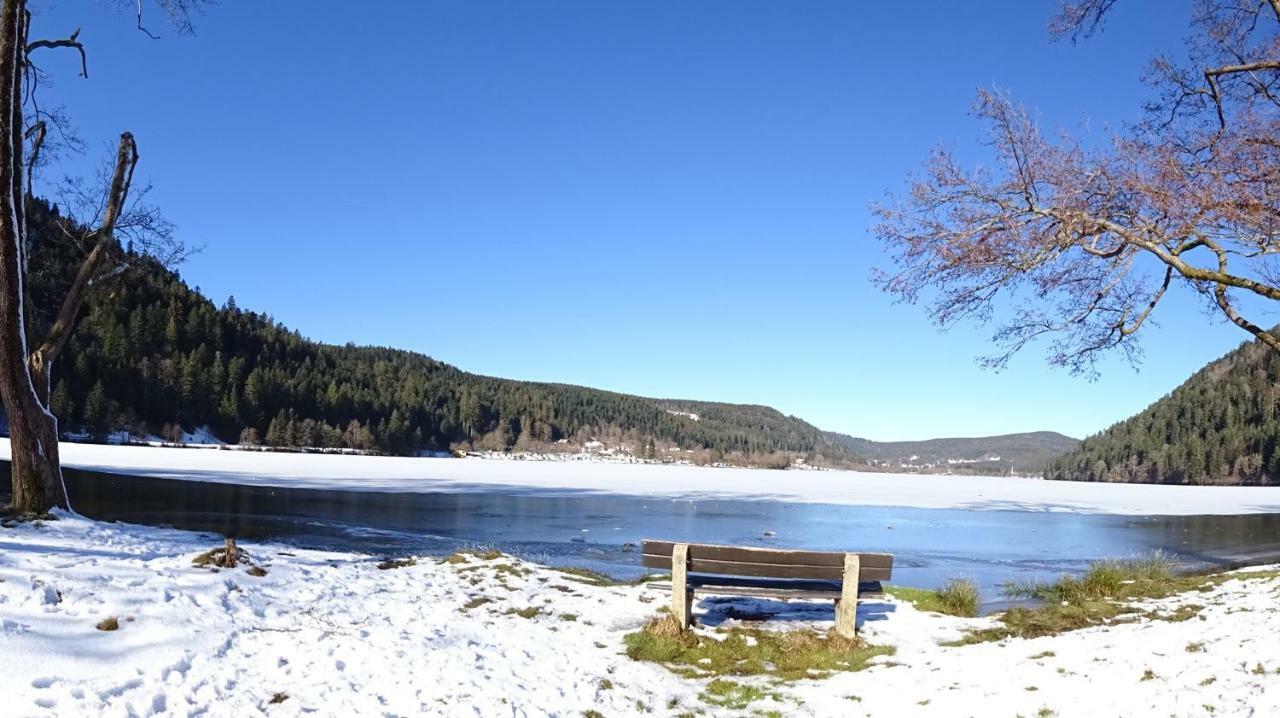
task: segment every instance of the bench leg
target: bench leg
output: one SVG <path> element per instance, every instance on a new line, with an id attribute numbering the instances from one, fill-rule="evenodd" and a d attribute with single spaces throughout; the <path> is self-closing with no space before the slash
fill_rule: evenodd
<path id="1" fill-rule="evenodd" d="M 688 553 L 688 544 L 676 544 L 673 549 L 672 558 L 672 603 L 671 608 L 672 614 L 678 622 L 682 630 L 691 625 L 692 594 L 687 581 Z"/>
<path id="2" fill-rule="evenodd" d="M 845 554 L 841 598 L 836 601 L 835 612 L 835 629 L 837 634 L 846 638 L 854 638 L 856 634 L 856 617 L 860 570 L 860 558 L 858 554 Z"/>

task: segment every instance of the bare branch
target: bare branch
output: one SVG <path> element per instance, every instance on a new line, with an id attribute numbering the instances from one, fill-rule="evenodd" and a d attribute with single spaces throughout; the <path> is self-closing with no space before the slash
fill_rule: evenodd
<path id="1" fill-rule="evenodd" d="M 38 40 L 30 42 L 26 45 L 26 54 L 28 58 L 34 50 L 45 48 L 73 48 L 79 52 L 82 66 L 81 77 L 87 78 L 87 55 L 84 46 L 77 40 L 81 29 L 77 28 L 68 38 L 59 40 Z"/>

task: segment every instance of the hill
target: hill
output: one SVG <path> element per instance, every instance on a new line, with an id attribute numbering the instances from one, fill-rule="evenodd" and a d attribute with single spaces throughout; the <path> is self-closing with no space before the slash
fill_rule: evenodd
<path id="1" fill-rule="evenodd" d="M 1256 340 L 1248 342 L 1192 375 L 1187 381 L 1137 415 L 1085 439 L 1077 449 L 1049 463 L 1046 478 L 1069 480 L 1198 484 L 1234 484 L 1269 485 L 1280 482 L 1280 356 Z"/>
<path id="2" fill-rule="evenodd" d="M 520 381 L 472 374 L 419 353 L 384 347 L 325 344 L 308 339 L 264 314 L 240 308 L 232 297 L 219 307 L 173 272 L 145 263 L 124 282 L 113 285 L 110 296 L 93 295 L 53 374 L 52 405 L 63 429 L 102 439 L 117 431 L 175 439 L 191 433 L 230 443 L 252 443 L 284 448 L 333 448 L 410 455 L 426 451 L 461 450 L 556 452 L 611 449 L 644 458 L 784 468 L 801 459 L 810 465 L 858 469 L 945 471 L 964 473 L 1035 473 L 1048 456 L 1071 448 L 1075 441 L 1049 432 L 969 439 L 879 443 L 829 432 L 765 406 L 643 397 L 571 385 Z M 58 209 L 36 200 L 28 213 L 33 241 L 30 322 L 36 328 L 53 320 L 47 313 L 73 273 L 76 251 L 53 225 Z"/>
<path id="3" fill-rule="evenodd" d="M 833 433 L 827 434 L 833 440 L 875 464 L 896 470 L 944 471 L 987 475 L 1016 474 L 1040 474 L 1050 460 L 1077 447 L 1079 440 L 1054 432 L 1031 432 L 971 438 L 944 438 L 916 441 L 879 442 Z"/>
<path id="4" fill-rule="evenodd" d="M 812 425 L 768 407 L 647 398 L 577 386 L 510 380 L 471 374 L 422 354 L 383 347 L 326 344 L 309 340 L 263 314 L 239 308 L 233 298 L 219 307 L 170 271 L 148 265 L 114 286 L 111 297 L 93 296 L 54 373 L 51 402 L 64 430 L 80 430 L 100 439 L 117 430 L 173 437 L 205 427 L 217 440 L 287 447 L 333 447 L 398 454 L 451 449 L 574 451 L 600 443 L 644 457 L 784 467 L 800 457 L 813 464 L 851 467 L 866 462 Z M 53 319 L 39 310 L 52 306 L 73 272 L 74 251 L 52 224 L 58 209 L 35 201 L 30 213 L 33 242 L 30 322 L 36 327 Z"/>

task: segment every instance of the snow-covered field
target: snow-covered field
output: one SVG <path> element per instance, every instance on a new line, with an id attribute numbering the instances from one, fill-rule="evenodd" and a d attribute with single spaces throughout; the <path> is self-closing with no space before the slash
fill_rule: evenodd
<path id="1" fill-rule="evenodd" d="M 1269 487 L 1211 487 L 1057 482 L 1020 478 L 890 474 L 828 471 L 789 471 L 581 462 L 529 462 L 307 454 L 63 443 L 61 450 L 64 464 L 85 469 L 168 478 L 291 487 L 334 488 L 381 491 L 509 491 L 533 495 L 569 492 L 595 492 L 690 498 L 733 498 L 814 503 L 931 508 L 1001 509 L 1151 515 L 1238 514 L 1280 511 L 1280 489 Z M 9 458 L 8 439 L 0 439 L 0 460 Z"/>
<path id="2" fill-rule="evenodd" d="M 707 680 L 681 678 L 657 665 L 633 662 L 624 655 L 623 636 L 641 626 L 667 598 L 642 587 L 595 587 L 553 570 L 505 557 L 452 564 L 424 558 L 414 566 L 380 571 L 373 557 L 299 550 L 269 544 L 244 546 L 269 574 L 254 578 L 243 568 L 217 571 L 193 567 L 190 559 L 215 543 L 213 537 L 162 529 L 103 524 L 65 515 L 60 520 L 0 529 L 0 713 L 7 716 L 314 715 L 576 716 L 593 709 L 606 716 L 730 713 L 699 701 Z M 1073 716 L 1280 715 L 1280 580 L 1226 581 L 1214 589 L 1148 604 L 1166 609 L 1189 603 L 1203 605 L 1202 620 L 1144 622 L 1091 629 L 1055 637 L 951 648 L 938 645 L 992 619 L 956 619 L 923 613 L 892 599 L 864 601 L 858 614 L 866 639 L 898 650 L 865 671 L 767 687 L 775 696 L 753 702 L 749 709 L 790 715 Z M 748 611 L 783 610 L 763 627 L 831 626 L 830 604 L 783 604 L 742 599 L 731 604 Z M 695 607 L 707 624 L 734 625 L 723 616 L 729 599 L 711 599 Z M 103 631 L 94 627 L 108 616 L 118 618 L 119 630 Z M 532 618 L 515 611 L 540 608 Z"/>

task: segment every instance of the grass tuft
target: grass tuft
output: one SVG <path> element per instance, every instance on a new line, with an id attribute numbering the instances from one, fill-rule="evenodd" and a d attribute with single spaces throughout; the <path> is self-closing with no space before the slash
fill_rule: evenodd
<path id="1" fill-rule="evenodd" d="M 115 616 L 111 617 L 105 618 L 96 624 L 96 629 L 100 631 L 115 631 L 119 629 L 119 621 Z"/>
<path id="2" fill-rule="evenodd" d="M 862 670 L 874 656 L 893 654 L 893 648 L 872 646 L 857 638 L 850 639 L 834 634 L 822 634 L 812 630 L 770 631 L 755 629 L 731 629 L 713 638 L 680 628 L 675 619 L 667 615 L 655 618 L 641 630 L 623 637 L 628 656 L 632 659 L 660 663 L 686 677 L 767 675 L 786 680 L 826 677 L 837 672 Z"/>
<path id="3" fill-rule="evenodd" d="M 439 560 L 443 564 L 463 564 L 468 562 L 472 557 L 482 561 L 486 561 L 495 560 L 503 557 L 502 552 L 492 548 L 482 547 L 463 548 Z"/>
<path id="4" fill-rule="evenodd" d="M 919 610 L 963 617 L 973 617 L 977 615 L 981 602 L 980 593 L 972 582 L 964 579 L 952 578 L 941 589 L 931 590 L 894 586 L 886 587 L 886 592 L 898 599 L 908 601 Z"/>
<path id="5" fill-rule="evenodd" d="M 530 606 L 522 609 L 511 608 L 504 612 L 504 615 L 515 615 L 525 619 L 530 619 L 534 618 L 542 613 L 542 608 L 535 606 Z"/>
<path id="6" fill-rule="evenodd" d="M 1093 562 L 1082 576 L 1064 576 L 1051 583 L 1025 581 L 1006 584 L 1004 593 L 1011 598 L 1031 598 L 1056 603 L 1081 603 L 1103 599 L 1128 598 L 1159 598 L 1170 594 L 1166 587 L 1179 582 L 1174 579 L 1181 578 L 1176 573 L 1177 564 L 1162 552 L 1156 551 L 1144 557 L 1128 559 L 1110 559 Z"/>
<path id="7" fill-rule="evenodd" d="M 1031 638 L 1056 634 L 1102 624 L 1136 621 L 1140 618 L 1175 622 L 1188 620 L 1199 615 L 1203 607 L 1196 604 L 1186 604 L 1167 611 L 1141 611 L 1129 604 L 1145 599 L 1158 599 L 1191 591 L 1210 589 L 1229 580 L 1254 578 L 1254 574 L 1248 573 L 1202 576 L 1178 574 L 1176 562 L 1160 552 L 1154 552 L 1144 557 L 1132 559 L 1113 559 L 1095 562 L 1081 576 L 1064 576 L 1051 583 L 1024 581 L 1005 585 L 1004 593 L 1011 598 L 1030 598 L 1044 601 L 1044 605 L 1034 608 L 1013 608 L 999 615 L 1001 626 L 972 632 L 956 644 L 978 643 L 1014 637 Z M 1274 578 L 1266 572 L 1257 572 L 1257 578 Z"/>

